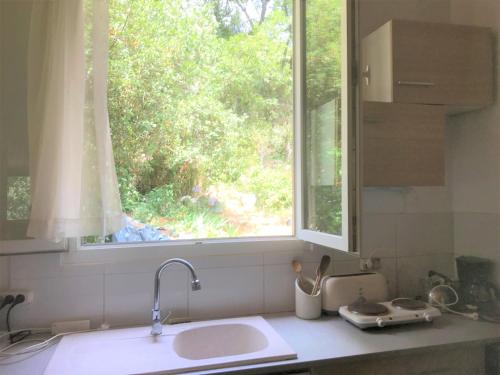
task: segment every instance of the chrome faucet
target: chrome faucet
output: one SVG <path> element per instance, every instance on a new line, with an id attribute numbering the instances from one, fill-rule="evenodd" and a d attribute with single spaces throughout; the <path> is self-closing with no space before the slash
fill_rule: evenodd
<path id="1" fill-rule="evenodd" d="M 201 289 L 201 285 L 198 279 L 194 269 L 192 265 L 187 261 L 183 259 L 177 258 L 172 258 L 162 263 L 157 270 L 155 275 L 154 286 L 154 302 L 152 312 L 152 326 L 151 335 L 156 336 L 162 334 L 162 322 L 160 308 L 160 280 L 162 272 L 168 265 L 176 263 L 182 264 L 188 268 L 191 274 L 192 279 L 191 284 L 192 290 L 196 291 Z"/>

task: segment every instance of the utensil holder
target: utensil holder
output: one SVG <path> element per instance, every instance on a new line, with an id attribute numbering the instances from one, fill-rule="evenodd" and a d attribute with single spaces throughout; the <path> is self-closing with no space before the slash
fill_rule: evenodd
<path id="1" fill-rule="evenodd" d="M 311 292 L 314 284 L 313 280 L 308 278 L 304 278 L 304 285 L 301 286 L 298 279 L 295 280 L 295 310 L 296 316 L 302 319 L 312 320 L 313 319 L 318 319 L 321 315 L 322 300 L 321 293 L 321 288 L 315 295 L 311 295 L 302 289 L 304 287 Z"/>

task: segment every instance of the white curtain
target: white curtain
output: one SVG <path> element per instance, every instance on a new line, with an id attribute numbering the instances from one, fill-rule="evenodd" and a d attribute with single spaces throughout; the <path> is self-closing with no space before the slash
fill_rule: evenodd
<path id="1" fill-rule="evenodd" d="M 28 123 L 30 147 L 30 169 L 32 189 L 32 206 L 27 236 L 57 241 L 66 238 L 94 235 L 104 236 L 120 229 L 124 224 L 113 157 L 107 107 L 107 75 L 108 29 L 107 0 L 35 0 L 33 4 L 29 46 L 28 81 Z"/>

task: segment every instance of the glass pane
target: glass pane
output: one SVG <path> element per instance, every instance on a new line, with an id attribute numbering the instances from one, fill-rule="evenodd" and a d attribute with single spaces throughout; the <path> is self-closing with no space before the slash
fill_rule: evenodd
<path id="1" fill-rule="evenodd" d="M 27 239 L 26 234 L 31 203 L 30 196 L 29 166 L 28 155 L 27 108 L 27 76 L 28 40 L 32 3 L 28 2 L 11 1 L 9 2 L 1 2 L 0 11 L 3 15 L 2 21 L 0 25 L 0 41 L 2 45 L 2 60 L 0 66 L 0 86 L 3 90 L 2 98 L 0 104 L 0 240 L 20 240 Z"/>
<path id="2" fill-rule="evenodd" d="M 8 177 L 7 204 L 7 210 L 6 215 L 8 221 L 29 220 L 30 211 L 31 193 L 30 178 L 25 176 L 18 176 L 16 177 Z"/>
<path id="3" fill-rule="evenodd" d="M 341 95 L 341 70 L 342 62 L 341 58 L 342 42 L 341 22 L 343 1 L 338 0 L 307 0 L 305 4 L 305 136 L 305 187 L 304 191 L 305 199 L 304 221 L 306 229 L 337 235 L 342 235 L 342 184 L 341 115 L 342 104 Z"/>
<path id="4" fill-rule="evenodd" d="M 113 146 L 123 208 L 129 217 L 127 227 L 107 238 L 86 238 L 83 243 L 161 241 L 189 239 L 262 236 L 289 236 L 293 234 L 293 153 L 292 0 L 212 0 L 196 1 L 174 0 L 109 0 L 109 62 L 108 103 Z"/>

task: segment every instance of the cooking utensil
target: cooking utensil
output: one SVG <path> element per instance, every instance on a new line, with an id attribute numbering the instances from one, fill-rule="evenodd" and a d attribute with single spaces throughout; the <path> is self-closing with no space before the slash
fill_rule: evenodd
<path id="1" fill-rule="evenodd" d="M 297 260 L 293 260 L 292 263 L 292 267 L 294 271 L 297 275 L 297 278 L 299 282 L 300 287 L 304 290 L 306 290 L 305 285 L 304 279 L 302 271 L 302 266 L 301 262 Z"/>
<path id="2" fill-rule="evenodd" d="M 330 264 L 331 260 L 330 256 L 324 255 L 322 257 L 319 265 L 316 272 L 316 278 L 314 286 L 311 295 L 315 295 L 318 291 L 320 286 L 321 280 L 323 276 L 326 272 Z"/>

